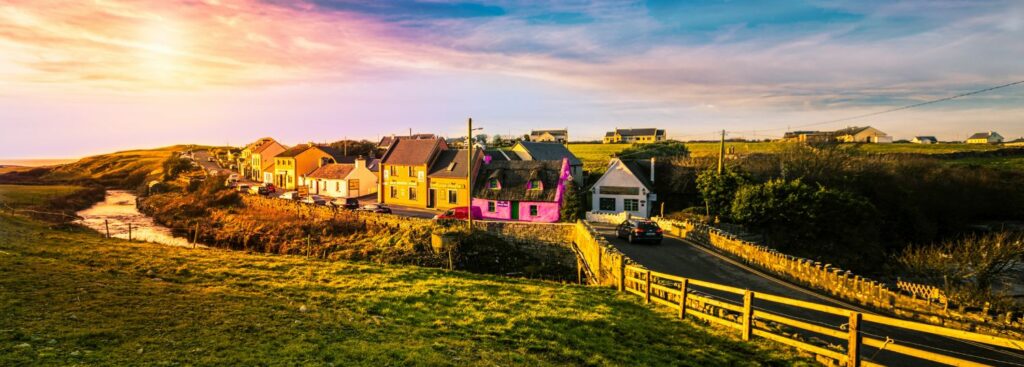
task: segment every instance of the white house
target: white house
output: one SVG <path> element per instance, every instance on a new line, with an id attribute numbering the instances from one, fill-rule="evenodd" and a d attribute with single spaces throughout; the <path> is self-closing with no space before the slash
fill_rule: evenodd
<path id="1" fill-rule="evenodd" d="M 657 199 L 653 189 L 655 160 L 631 160 L 623 161 L 613 157 L 607 170 L 590 189 L 592 196 L 592 213 L 611 214 L 629 213 L 632 217 L 648 218 Z"/>
<path id="2" fill-rule="evenodd" d="M 911 141 L 912 143 L 919 144 L 935 144 L 939 141 L 933 136 L 915 136 Z"/>
<path id="3" fill-rule="evenodd" d="M 369 162 L 362 158 L 358 158 L 352 163 L 340 163 L 326 164 L 305 175 L 300 177 L 300 184 L 309 187 L 309 194 L 340 198 L 359 197 L 376 193 L 378 176 L 374 168 L 379 164 L 377 160 Z"/>
<path id="4" fill-rule="evenodd" d="M 969 137 L 966 141 L 966 143 L 971 144 L 995 144 L 1002 143 L 1004 139 L 1001 135 L 993 131 L 986 132 L 976 133 Z"/>

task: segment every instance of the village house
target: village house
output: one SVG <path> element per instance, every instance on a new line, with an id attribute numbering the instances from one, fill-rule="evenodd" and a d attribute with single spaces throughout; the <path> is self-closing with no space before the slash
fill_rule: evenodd
<path id="1" fill-rule="evenodd" d="M 380 160 L 368 160 L 363 157 L 358 157 L 351 163 L 331 163 L 323 165 L 300 178 L 300 184 L 309 188 L 309 193 L 336 198 L 353 198 L 377 193 L 378 175 L 376 171 Z"/>
<path id="2" fill-rule="evenodd" d="M 812 131 L 795 131 L 791 132 L 786 132 L 783 137 L 782 141 L 790 142 L 811 143 L 824 143 L 831 142 L 833 138 L 832 134 L 830 132 Z"/>
<path id="3" fill-rule="evenodd" d="M 413 207 L 444 210 L 456 207 L 466 207 L 470 205 L 469 196 L 467 150 L 450 150 L 444 139 L 398 139 L 382 158 L 380 164 L 378 200 L 381 203 Z M 479 169 L 479 163 L 483 155 L 481 150 L 475 150 L 474 169 Z"/>
<path id="4" fill-rule="evenodd" d="M 869 126 L 863 127 L 850 127 L 834 131 L 800 131 L 786 132 L 781 141 L 790 142 L 813 143 L 828 143 L 832 142 L 847 143 L 893 143 L 892 137 L 879 130 Z"/>
<path id="5" fill-rule="evenodd" d="M 646 160 L 621 160 L 613 157 L 606 172 L 589 188 L 592 195 L 592 212 L 604 214 L 615 214 L 628 213 L 631 217 L 648 218 L 657 197 L 654 191 L 654 171 L 655 163 L 654 159 Z"/>
<path id="6" fill-rule="evenodd" d="M 911 141 L 912 143 L 919 144 L 935 144 L 939 141 L 933 136 L 915 136 Z"/>
<path id="7" fill-rule="evenodd" d="M 966 143 L 971 144 L 997 144 L 1003 142 L 1004 138 L 999 134 L 993 131 L 985 132 L 976 133 L 969 137 L 966 141 Z"/>
<path id="8" fill-rule="evenodd" d="M 572 179 L 568 159 L 564 158 L 560 161 L 547 160 L 541 161 L 511 161 L 491 160 L 485 158 L 474 186 L 474 194 L 472 202 L 472 212 L 481 218 L 491 220 L 503 220 L 533 222 L 559 222 L 567 182 Z"/>
<path id="9" fill-rule="evenodd" d="M 246 146 L 239 154 L 237 158 L 237 166 L 240 177 L 241 176 L 254 181 L 263 181 L 266 167 L 273 164 L 273 158 L 287 148 L 270 137 L 264 137 Z"/>
<path id="10" fill-rule="evenodd" d="M 563 144 L 569 143 L 567 129 L 563 129 L 559 130 L 532 130 L 529 137 L 529 142 L 551 142 Z"/>
<path id="11" fill-rule="evenodd" d="M 299 178 L 326 164 L 335 163 L 354 163 L 354 158 L 343 156 L 342 152 L 329 146 L 317 145 L 313 143 L 307 143 L 290 148 L 278 154 L 274 159 L 273 184 L 282 190 L 296 190 L 300 187 Z"/>
<path id="12" fill-rule="evenodd" d="M 665 130 L 653 128 L 627 129 L 619 129 L 617 128 L 613 131 L 607 132 L 602 142 L 606 144 L 619 143 L 650 143 L 666 140 L 666 134 Z"/>
<path id="13" fill-rule="evenodd" d="M 568 160 L 570 167 L 570 172 L 573 179 L 578 185 L 583 185 L 584 181 L 583 163 L 562 144 L 553 143 L 521 142 L 516 143 L 510 150 L 503 150 L 495 149 L 486 151 L 485 154 L 491 157 L 492 160 L 517 161 L 560 161 L 564 159 Z"/>

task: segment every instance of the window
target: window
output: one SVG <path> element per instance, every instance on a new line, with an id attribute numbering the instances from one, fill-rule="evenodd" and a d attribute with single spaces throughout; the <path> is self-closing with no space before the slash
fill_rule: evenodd
<path id="1" fill-rule="evenodd" d="M 488 180 L 488 188 L 491 189 L 496 189 L 494 190 L 500 189 L 500 185 L 498 179 L 493 178 Z"/>
<path id="2" fill-rule="evenodd" d="M 414 177 L 413 174 L 413 168 L 412 166 L 408 166 L 407 169 L 407 176 L 410 177 Z"/>
<path id="3" fill-rule="evenodd" d="M 451 204 L 456 204 L 457 202 L 457 191 L 455 190 L 448 190 L 448 203 Z"/>
<path id="4" fill-rule="evenodd" d="M 425 179 L 425 171 L 417 171 L 417 177 L 418 181 L 423 182 Z"/>
<path id="5" fill-rule="evenodd" d="M 624 205 L 624 210 L 627 211 L 638 211 L 639 209 L 639 200 L 637 199 L 624 199 L 623 203 Z"/>
<path id="6" fill-rule="evenodd" d="M 335 191 L 339 191 L 339 192 L 341 191 L 340 182 L 341 181 L 337 181 L 336 184 L 336 186 Z"/>
<path id="7" fill-rule="evenodd" d="M 393 186 L 390 186 L 390 197 L 393 198 L 397 198 L 398 196 L 397 188 Z"/>
<path id="8" fill-rule="evenodd" d="M 530 205 L 529 208 L 529 215 L 532 216 L 538 216 L 538 206 L 536 205 Z"/>
<path id="9" fill-rule="evenodd" d="M 530 180 L 527 185 L 527 189 L 532 190 L 541 190 L 543 189 L 543 185 L 541 181 L 539 180 Z"/>
<path id="10" fill-rule="evenodd" d="M 602 211 L 616 211 L 616 198 L 600 198 L 599 205 L 599 209 Z"/>
<path id="11" fill-rule="evenodd" d="M 408 190 L 408 199 L 411 200 L 416 200 L 417 198 L 417 188 L 415 187 L 410 187 Z"/>
<path id="12" fill-rule="evenodd" d="M 352 180 L 348 180 L 347 185 L 348 190 L 353 190 L 353 187 L 357 192 L 360 188 L 360 183 L 358 179 L 350 179 Z"/>
<path id="13" fill-rule="evenodd" d="M 496 203 L 493 201 L 489 201 L 487 204 L 487 208 L 488 212 L 493 213 L 496 211 Z"/>

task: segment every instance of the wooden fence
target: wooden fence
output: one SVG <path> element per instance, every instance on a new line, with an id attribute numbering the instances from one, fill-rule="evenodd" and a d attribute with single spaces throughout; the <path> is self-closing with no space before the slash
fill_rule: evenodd
<path id="1" fill-rule="evenodd" d="M 623 265 L 618 283 L 620 290 L 641 296 L 648 303 L 663 305 L 676 310 L 679 318 L 689 316 L 737 330 L 744 341 L 755 336 L 781 343 L 816 355 L 845 366 L 881 366 L 862 357 L 863 347 L 883 349 L 893 353 L 953 366 L 987 366 L 981 363 L 906 345 L 866 335 L 860 330 L 866 322 L 937 336 L 953 338 L 998 347 L 1024 351 L 1024 342 L 860 312 L 783 297 L 652 271 L 637 265 Z M 819 312 L 841 317 L 849 321 L 839 327 L 831 327 L 794 318 L 754 306 L 754 300 L 794 307 L 805 313 Z M 841 347 L 809 343 L 808 333 L 845 341 Z M 743 302 L 737 303 L 709 294 L 707 290 L 742 296 Z M 797 333 L 785 332 L 788 328 L 802 331 Z"/>

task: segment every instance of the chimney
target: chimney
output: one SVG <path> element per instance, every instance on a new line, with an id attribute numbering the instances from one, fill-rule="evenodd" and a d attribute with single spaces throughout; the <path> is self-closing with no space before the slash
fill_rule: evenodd
<path id="1" fill-rule="evenodd" d="M 655 164 L 656 160 L 653 156 L 650 160 L 650 180 L 653 184 L 655 181 Z"/>
<path id="2" fill-rule="evenodd" d="M 355 160 L 354 165 L 356 169 L 367 166 L 366 165 L 366 159 L 362 156 L 358 156 Z"/>

